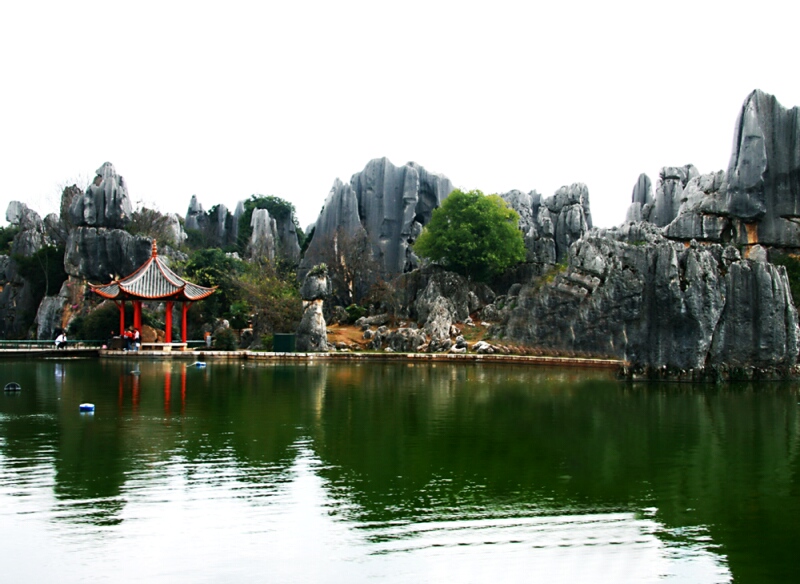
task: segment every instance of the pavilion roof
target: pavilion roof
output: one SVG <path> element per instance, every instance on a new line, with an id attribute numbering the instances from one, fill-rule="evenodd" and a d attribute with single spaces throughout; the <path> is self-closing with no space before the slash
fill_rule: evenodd
<path id="1" fill-rule="evenodd" d="M 90 285 L 94 292 L 107 299 L 123 299 L 196 301 L 208 297 L 215 291 L 216 287 L 208 288 L 187 281 L 173 272 L 158 255 L 155 239 L 152 246 L 152 255 L 146 262 L 130 275 L 103 285 Z"/>

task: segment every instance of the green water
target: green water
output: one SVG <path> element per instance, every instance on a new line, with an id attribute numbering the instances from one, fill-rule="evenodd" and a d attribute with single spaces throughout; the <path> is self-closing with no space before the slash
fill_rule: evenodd
<path id="1" fill-rule="evenodd" d="M 181 362 L 87 361 L 0 362 L 0 383 L 19 381 L 24 391 L 0 396 L 0 548 L 4 557 L 2 582 L 564 582 L 800 582 L 800 432 L 798 386 L 782 384 L 705 387 L 682 385 L 627 385 L 602 372 L 468 364 L 253 365 L 213 363 L 202 369 Z M 96 404 L 95 414 L 79 413 L 82 401 Z"/>

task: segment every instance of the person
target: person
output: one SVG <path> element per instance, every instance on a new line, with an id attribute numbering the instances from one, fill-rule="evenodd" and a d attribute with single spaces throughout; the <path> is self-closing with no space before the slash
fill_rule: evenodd
<path id="1" fill-rule="evenodd" d="M 133 341 L 134 351 L 139 351 L 139 350 L 141 346 L 141 337 L 140 332 L 138 328 L 135 328 L 133 334 Z"/>
<path id="2" fill-rule="evenodd" d="M 125 346 L 124 350 L 127 351 L 131 350 L 131 348 L 133 337 L 133 332 L 129 330 L 126 330 L 123 334 L 124 338 Z"/>
<path id="3" fill-rule="evenodd" d="M 65 349 L 67 345 L 67 338 L 66 334 L 62 331 L 58 335 L 55 340 L 55 345 L 57 349 L 61 349 L 63 348 Z"/>

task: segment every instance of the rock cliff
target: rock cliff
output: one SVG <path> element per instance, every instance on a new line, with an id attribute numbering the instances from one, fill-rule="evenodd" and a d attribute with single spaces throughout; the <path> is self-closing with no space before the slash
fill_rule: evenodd
<path id="1" fill-rule="evenodd" d="M 728 367 L 746 367 L 788 369 L 796 361 L 799 335 L 797 313 L 793 305 L 785 269 L 764 262 L 742 259 L 736 248 L 692 243 L 689 247 L 666 239 L 654 225 L 634 222 L 619 229 L 592 232 L 570 248 L 568 264 L 562 271 L 555 269 L 551 276 L 522 286 L 516 307 L 510 313 L 507 323 L 493 332 L 525 343 L 565 351 L 618 357 L 645 369 L 686 371 Z"/>
<path id="2" fill-rule="evenodd" d="M 772 96 L 756 89 L 747 97 L 739 113 L 734 132 L 733 148 L 727 171 L 702 175 L 691 165 L 680 167 L 666 167 L 661 170 L 658 188 L 653 202 L 649 203 L 639 193 L 646 188 L 640 176 L 628 215 L 628 220 L 645 220 L 665 228 L 664 234 L 671 239 L 685 241 L 696 240 L 749 246 L 758 244 L 772 248 L 795 249 L 800 248 L 800 153 L 800 121 L 797 107 L 787 110 Z"/>
<path id="3" fill-rule="evenodd" d="M 316 223 L 313 238 L 300 265 L 301 274 L 320 262 L 330 261 L 330 250 L 337 245 L 347 244 L 344 240 L 353 240 L 363 237 L 367 239 L 380 276 L 387 279 L 415 268 L 419 262 L 410 247 L 421 232 L 423 226 L 429 222 L 433 211 L 454 188 L 447 177 L 432 173 L 412 162 L 397 168 L 386 157 L 370 161 L 362 171 L 353 175 L 348 185 L 336 180 Z"/>

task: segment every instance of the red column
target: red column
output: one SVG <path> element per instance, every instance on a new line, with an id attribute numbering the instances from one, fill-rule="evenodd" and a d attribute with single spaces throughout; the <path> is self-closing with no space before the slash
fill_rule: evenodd
<path id="1" fill-rule="evenodd" d="M 134 301 L 133 306 L 134 304 L 134 328 L 141 331 L 141 319 L 142 305 L 141 301 Z"/>
<path id="2" fill-rule="evenodd" d="M 120 336 L 123 336 L 125 328 L 125 312 L 124 299 L 123 301 L 119 301 L 118 305 L 120 310 Z"/>
<path id="3" fill-rule="evenodd" d="M 182 305 L 182 342 L 187 342 L 187 314 L 189 303 L 185 302 Z"/>
<path id="4" fill-rule="evenodd" d="M 164 409 L 167 416 L 170 412 L 171 392 L 171 372 L 167 371 L 165 375 L 164 386 Z"/>
<path id="5" fill-rule="evenodd" d="M 165 321 L 165 343 L 172 343 L 172 314 L 173 302 L 167 300 L 166 304 Z"/>

